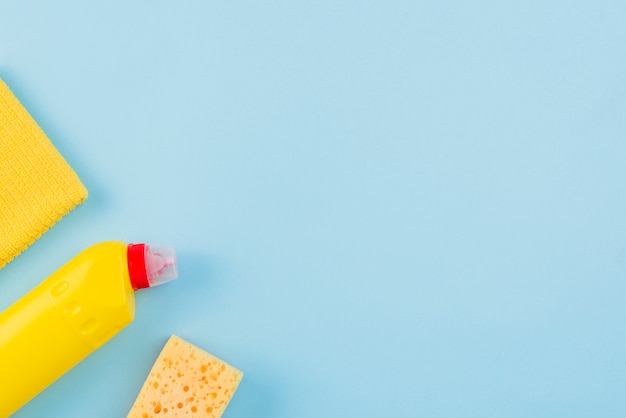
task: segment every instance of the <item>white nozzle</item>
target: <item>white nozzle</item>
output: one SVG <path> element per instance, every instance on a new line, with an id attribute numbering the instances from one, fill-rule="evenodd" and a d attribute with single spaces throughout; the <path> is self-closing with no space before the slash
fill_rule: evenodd
<path id="1" fill-rule="evenodd" d="M 157 286 L 177 278 L 177 265 L 174 247 L 166 245 L 152 245 L 146 244 L 145 249 L 145 266 L 147 277 L 151 287 Z"/>

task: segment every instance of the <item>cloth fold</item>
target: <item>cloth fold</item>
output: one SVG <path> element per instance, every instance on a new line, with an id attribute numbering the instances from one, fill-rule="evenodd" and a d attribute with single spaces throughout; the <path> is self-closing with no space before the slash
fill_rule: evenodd
<path id="1" fill-rule="evenodd" d="M 0 78 L 0 269 L 23 251 L 58 221 L 78 205 L 84 202 L 88 194 L 86 189 L 76 174 L 53 145 L 42 130 L 2 80 Z"/>

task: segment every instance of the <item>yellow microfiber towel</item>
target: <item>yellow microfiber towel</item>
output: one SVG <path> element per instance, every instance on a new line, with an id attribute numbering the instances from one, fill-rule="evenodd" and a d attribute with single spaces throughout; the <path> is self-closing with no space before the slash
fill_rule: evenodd
<path id="1" fill-rule="evenodd" d="M 87 191 L 77 176 L 27 111 L 0 78 L 0 269 L 22 252 L 59 220 L 87 198 Z"/>

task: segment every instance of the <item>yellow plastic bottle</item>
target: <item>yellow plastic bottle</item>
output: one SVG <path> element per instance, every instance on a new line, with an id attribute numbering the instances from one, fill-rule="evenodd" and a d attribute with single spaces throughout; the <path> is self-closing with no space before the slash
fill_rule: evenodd
<path id="1" fill-rule="evenodd" d="M 87 356 L 105 343 L 133 320 L 135 312 L 134 290 L 155 286 L 176 278 L 176 262 L 173 247 L 141 244 L 125 244 L 121 242 L 106 242 L 87 248 L 0 315 L 0 417 L 8 417 Z"/>

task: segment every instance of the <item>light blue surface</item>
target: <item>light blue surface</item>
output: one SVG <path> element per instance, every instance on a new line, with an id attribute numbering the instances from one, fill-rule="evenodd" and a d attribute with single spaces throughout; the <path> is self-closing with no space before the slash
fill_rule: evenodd
<path id="1" fill-rule="evenodd" d="M 136 322 L 20 411 L 15 417 L 124 417 L 167 336 L 175 332 L 242 369 L 246 376 L 224 417 L 626 417 L 626 54 L 626 3 L 622 1 L 396 1 L 60 2 L 10 0 L 0 4 L 0 73 L 91 190 L 88 200 L 0 273 L 0 309 L 7 307 L 81 249 L 108 239 L 170 243 L 179 250 L 180 280 L 137 295 Z"/>

